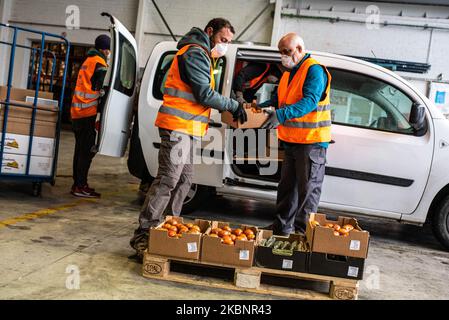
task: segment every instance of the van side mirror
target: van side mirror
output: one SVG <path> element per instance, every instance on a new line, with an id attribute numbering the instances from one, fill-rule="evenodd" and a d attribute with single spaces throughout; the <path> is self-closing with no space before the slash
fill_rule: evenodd
<path id="1" fill-rule="evenodd" d="M 425 108 L 425 107 L 420 104 L 415 102 L 412 107 L 411 109 L 410 116 L 410 120 L 409 118 L 410 123 L 418 135 L 423 132 L 425 132 L 426 127 Z"/>

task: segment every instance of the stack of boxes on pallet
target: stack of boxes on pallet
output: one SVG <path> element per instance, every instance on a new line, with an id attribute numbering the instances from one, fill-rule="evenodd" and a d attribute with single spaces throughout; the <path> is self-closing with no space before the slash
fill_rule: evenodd
<path id="1" fill-rule="evenodd" d="M 174 259 L 189 260 L 207 264 L 241 268 L 257 267 L 323 275 L 358 280 L 363 278 L 364 263 L 368 253 L 369 233 L 361 229 L 356 219 L 343 217 L 339 217 L 337 221 L 328 220 L 324 214 L 311 214 L 307 227 L 306 235 L 292 234 L 287 237 L 276 236 L 269 230 L 260 230 L 256 227 L 245 225 L 231 225 L 225 222 L 198 220 L 189 222 L 177 217 L 168 216 L 165 221 L 158 226 L 150 230 L 148 254 Z M 187 226 L 197 225 L 196 231 L 190 228 L 172 228 L 173 224 Z M 347 226 L 350 231 L 343 231 L 337 235 L 334 230 L 342 227 Z"/>
<path id="2" fill-rule="evenodd" d="M 11 104 L 9 108 L 6 131 L 4 151 L 2 162 L 2 174 L 26 174 L 26 169 L 28 156 L 30 137 L 30 131 L 32 119 L 32 107 L 34 100 L 35 91 L 15 88 L 11 88 L 10 101 Z M 38 107 L 36 114 L 33 139 L 31 151 L 29 175 L 44 176 L 51 176 L 54 155 L 56 127 L 58 119 L 58 102 L 53 100 L 53 93 L 45 92 L 39 92 Z M 0 140 L 2 136 L 2 132 L 5 108 L 5 102 L 7 94 L 7 87 L 1 86 L 0 91 Z M 29 107 L 21 107 L 16 105 L 29 106 Z"/>

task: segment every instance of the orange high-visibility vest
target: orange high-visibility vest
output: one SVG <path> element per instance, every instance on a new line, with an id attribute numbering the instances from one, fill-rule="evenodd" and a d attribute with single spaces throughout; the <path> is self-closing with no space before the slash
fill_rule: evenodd
<path id="1" fill-rule="evenodd" d="M 84 118 L 94 116 L 97 114 L 97 107 L 99 103 L 100 91 L 96 91 L 92 90 L 92 86 L 91 79 L 95 71 L 96 66 L 98 63 L 107 68 L 107 62 L 101 57 L 96 55 L 91 57 L 88 57 L 81 67 L 79 72 L 75 91 L 72 99 L 71 114 L 72 119 Z"/>
<path id="2" fill-rule="evenodd" d="M 316 110 L 302 117 L 288 120 L 282 125 L 278 125 L 278 138 L 283 141 L 292 143 L 305 144 L 311 144 L 331 141 L 331 122 L 330 99 L 330 92 L 331 76 L 326 67 L 321 65 L 326 73 L 328 79 L 326 89 L 319 102 Z M 306 79 L 309 68 L 313 65 L 320 65 L 319 62 L 312 58 L 308 58 L 302 64 L 289 84 L 290 72 L 285 72 L 282 77 L 278 89 L 278 97 L 279 109 L 295 103 L 303 98 L 303 86 Z"/>
<path id="3" fill-rule="evenodd" d="M 155 123 L 157 127 L 187 134 L 191 136 L 204 136 L 207 132 L 211 109 L 198 103 L 193 94 L 190 86 L 182 81 L 178 63 L 178 58 L 186 52 L 190 47 L 195 46 L 201 48 L 207 52 L 205 49 L 200 46 L 191 44 L 183 47 L 176 55 L 169 70 L 164 90 L 163 103 L 159 110 Z M 210 71 L 211 81 L 210 86 L 214 89 L 215 83 L 212 62 Z"/>
<path id="4" fill-rule="evenodd" d="M 270 68 L 270 64 L 266 63 L 266 68 L 262 74 L 255 78 L 251 80 L 244 84 L 244 89 L 255 89 L 259 87 L 264 81 L 268 76 L 268 72 Z"/>

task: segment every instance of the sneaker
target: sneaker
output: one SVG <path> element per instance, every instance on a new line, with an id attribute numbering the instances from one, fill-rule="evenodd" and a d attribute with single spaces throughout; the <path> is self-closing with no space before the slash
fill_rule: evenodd
<path id="1" fill-rule="evenodd" d="M 86 198 L 99 198 L 102 196 L 98 193 L 97 193 L 94 191 L 87 189 L 84 187 L 76 187 L 72 190 L 71 194 L 77 197 Z"/>
<path id="2" fill-rule="evenodd" d="M 95 192 L 95 189 L 94 188 L 90 188 L 88 184 L 87 183 L 84 187 L 84 189 L 88 191 L 89 192 Z"/>

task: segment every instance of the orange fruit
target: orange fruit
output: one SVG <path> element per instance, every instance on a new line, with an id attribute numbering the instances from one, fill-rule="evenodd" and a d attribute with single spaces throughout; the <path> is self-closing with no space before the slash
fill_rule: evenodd
<path id="1" fill-rule="evenodd" d="M 226 235 L 222 237 L 224 243 L 225 242 L 233 241 L 230 235 Z"/>
<path id="2" fill-rule="evenodd" d="M 250 234 L 248 235 L 247 236 L 248 240 L 254 240 L 255 239 L 255 235 L 254 234 Z"/>
<path id="3" fill-rule="evenodd" d="M 354 228 L 355 227 L 349 224 L 347 224 L 343 226 L 343 228 L 349 231 L 352 231 Z"/>
<path id="4" fill-rule="evenodd" d="M 221 230 L 222 232 L 222 229 L 218 228 L 214 228 L 211 230 L 211 234 L 214 233 L 212 234 L 217 234 L 218 235 Z"/>
<path id="5" fill-rule="evenodd" d="M 199 231 L 200 232 L 201 232 L 201 228 L 197 225 L 193 225 L 190 229 L 195 229 Z"/>
<path id="6" fill-rule="evenodd" d="M 334 231 L 334 236 L 340 236 L 340 233 L 338 231 Z"/>
<path id="7" fill-rule="evenodd" d="M 335 231 L 339 231 L 341 228 L 341 226 L 337 224 L 336 223 L 333 227 L 333 228 Z"/>
<path id="8" fill-rule="evenodd" d="M 171 231 L 173 231 L 177 233 L 178 232 L 178 228 L 177 227 L 172 225 L 169 229 Z"/>
<path id="9" fill-rule="evenodd" d="M 242 234 L 240 235 L 236 238 L 237 240 L 246 241 L 248 240 L 245 234 Z"/>
<path id="10" fill-rule="evenodd" d="M 164 228 L 168 230 L 172 227 L 172 225 L 167 223 L 166 222 L 163 226 L 163 228 Z"/>
<path id="11" fill-rule="evenodd" d="M 333 228 L 334 226 L 334 224 L 330 223 L 326 223 L 325 227 L 329 228 Z"/>
<path id="12" fill-rule="evenodd" d="M 251 229 L 246 229 L 244 232 L 244 233 L 249 239 L 249 235 L 252 235 L 250 234 L 254 235 L 254 231 Z"/>
<path id="13" fill-rule="evenodd" d="M 232 229 L 228 226 L 223 226 L 222 229 L 223 230 L 230 232 L 232 232 Z"/>
<path id="14" fill-rule="evenodd" d="M 232 233 L 237 236 L 240 236 L 243 232 L 243 230 L 239 228 L 238 228 L 234 230 L 233 231 Z"/>
<path id="15" fill-rule="evenodd" d="M 212 233 L 208 236 L 212 237 L 219 238 L 217 234 L 213 233 Z"/>
<path id="16" fill-rule="evenodd" d="M 230 236 L 233 242 L 234 241 L 235 241 L 237 237 L 235 234 L 231 234 Z"/>
<path id="17" fill-rule="evenodd" d="M 169 231 L 168 232 L 168 236 L 171 237 L 176 237 L 177 235 L 176 231 L 171 230 Z"/>
<path id="18" fill-rule="evenodd" d="M 347 229 L 343 228 L 342 227 L 339 231 L 338 229 L 339 234 L 342 235 L 349 235 L 349 231 Z"/>
<path id="19" fill-rule="evenodd" d="M 234 241 L 233 241 L 230 239 L 225 239 L 227 240 L 223 240 L 223 243 L 226 245 L 234 245 Z"/>

